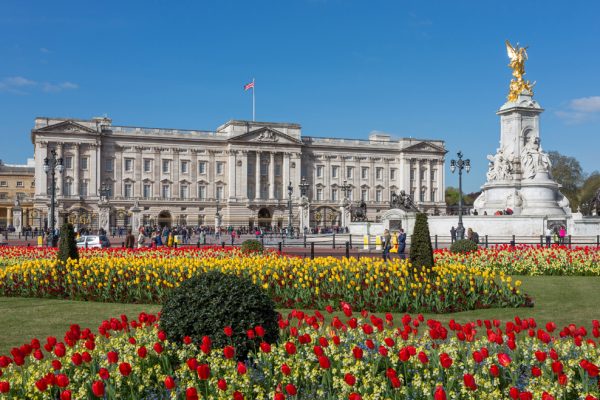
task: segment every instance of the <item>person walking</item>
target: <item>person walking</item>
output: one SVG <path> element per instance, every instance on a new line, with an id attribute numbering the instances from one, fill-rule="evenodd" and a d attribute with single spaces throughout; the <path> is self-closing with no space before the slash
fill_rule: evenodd
<path id="1" fill-rule="evenodd" d="M 383 260 L 386 261 L 389 259 L 389 253 L 391 246 L 391 237 L 390 233 L 388 229 L 384 229 L 383 242 Z"/>
<path id="2" fill-rule="evenodd" d="M 456 241 L 457 235 L 456 229 L 453 225 L 450 230 L 451 236 L 451 242 L 454 243 Z"/>
<path id="3" fill-rule="evenodd" d="M 405 252 L 406 246 L 406 239 L 407 235 L 401 227 L 400 232 L 398 238 L 398 254 L 400 259 L 402 259 L 402 260 L 406 258 Z"/>
<path id="4" fill-rule="evenodd" d="M 129 229 L 126 236 L 125 241 L 125 247 L 129 249 L 133 249 L 135 244 L 135 238 L 133 234 L 131 229 Z"/>
<path id="5" fill-rule="evenodd" d="M 551 243 L 552 234 L 553 232 L 551 228 L 549 227 L 547 227 L 545 231 L 545 237 L 546 247 L 550 247 Z"/>
<path id="6" fill-rule="evenodd" d="M 137 247 L 138 249 L 143 247 L 144 245 L 145 240 L 144 229 L 141 227 L 140 227 L 137 240 Z"/>

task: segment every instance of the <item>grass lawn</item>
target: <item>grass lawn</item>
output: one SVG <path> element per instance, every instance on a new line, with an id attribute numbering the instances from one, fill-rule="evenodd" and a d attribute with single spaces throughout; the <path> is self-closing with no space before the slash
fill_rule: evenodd
<path id="1" fill-rule="evenodd" d="M 50 335 L 57 336 L 60 341 L 71 323 L 76 323 L 95 331 L 99 324 L 105 319 L 125 314 L 132 318 L 142 311 L 153 313 L 160 311 L 160 305 L 151 305 L 85 302 L 77 301 L 0 297 L 0 354 L 8 353 L 11 347 L 18 346 L 34 337 L 42 339 Z M 589 327 L 592 319 L 600 319 L 600 277 L 569 277 L 547 276 L 545 277 L 514 277 L 523 281 L 523 290 L 533 297 L 535 304 L 534 308 L 508 309 L 495 309 L 479 310 L 448 314 L 425 314 L 426 319 L 433 318 L 446 322 L 453 318 L 458 322 L 465 322 L 480 319 L 492 319 L 511 320 L 517 315 L 521 317 L 534 317 L 540 324 L 552 320 L 560 327 L 572 323 Z M 397 321 L 401 315 L 395 315 Z"/>

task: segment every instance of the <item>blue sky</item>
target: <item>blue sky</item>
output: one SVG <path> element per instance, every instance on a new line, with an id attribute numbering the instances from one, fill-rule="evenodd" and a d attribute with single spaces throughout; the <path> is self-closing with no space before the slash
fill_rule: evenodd
<path id="1" fill-rule="evenodd" d="M 213 130 L 228 119 L 251 119 L 251 96 L 241 86 L 256 77 L 257 120 L 301 123 L 304 135 L 364 138 L 374 129 L 402 137 L 444 139 L 451 159 L 460 148 L 472 161 L 473 169 L 465 181 L 465 191 L 476 190 L 485 181 L 486 154 L 495 152 L 499 138 L 499 121 L 494 112 L 503 104 L 511 76 L 503 40 L 529 45 L 528 79 L 536 82 L 535 97 L 546 110 L 541 119 L 543 149 L 556 150 L 579 159 L 586 172 L 600 169 L 600 3 L 588 1 L 527 1 L 517 2 L 447 1 L 355 1 L 333 0 L 281 1 L 4 1 L 0 2 L 0 159 L 19 164 L 34 153 L 29 134 L 36 116 L 91 117 L 106 114 L 120 125 Z M 447 185 L 457 185 L 457 177 L 447 173 Z"/>

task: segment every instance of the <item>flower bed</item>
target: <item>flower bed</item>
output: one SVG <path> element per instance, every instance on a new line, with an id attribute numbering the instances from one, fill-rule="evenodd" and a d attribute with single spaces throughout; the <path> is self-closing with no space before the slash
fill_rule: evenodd
<path id="1" fill-rule="evenodd" d="M 418 271 L 407 262 L 396 260 L 390 263 L 370 258 L 353 259 L 317 258 L 313 260 L 269 254 L 243 254 L 237 250 L 216 248 L 204 250 L 189 249 L 177 249 L 132 251 L 122 250 L 82 252 L 79 261 L 69 261 L 65 266 L 50 258 L 27 260 L 0 269 L 0 294 L 7 296 L 46 297 L 136 303 L 162 303 L 167 293 L 192 276 L 211 270 L 246 276 L 265 289 L 279 308 L 309 308 L 318 309 L 345 301 L 358 308 L 374 311 L 407 312 L 446 312 L 495 307 L 516 307 L 526 304 L 528 300 L 519 288 L 520 282 L 513 282 L 502 273 L 496 274 L 457 264 L 441 264 L 427 271 Z"/>
<path id="2" fill-rule="evenodd" d="M 515 317 L 514 321 L 478 321 L 461 325 L 451 321 L 447 327 L 436 321 L 406 315 L 398 322 L 389 313 L 382 319 L 364 312 L 356 316 L 346 303 L 342 308 L 346 316 L 335 317 L 328 325 L 320 312 L 310 315 L 295 310 L 280 321 L 280 342 L 270 345 L 261 341 L 263 330 L 257 326 L 246 333 L 255 338 L 256 348 L 245 361 L 237 361 L 234 347 L 212 348 L 209 336 L 194 342 L 188 337 L 180 344 L 172 343 L 159 328 L 156 316 L 143 314 L 135 321 L 129 322 L 125 316 L 104 322 L 96 333 L 73 324 L 62 340 L 50 336 L 42 341 L 34 339 L 19 348 L 14 348 L 9 356 L 0 356 L 0 398 L 55 399 L 87 398 L 124 399 L 194 399 L 203 398 L 226 399 L 436 399 L 576 399 L 597 400 L 600 393 L 598 375 L 600 325 L 596 319 L 588 329 L 571 325 L 560 330 L 551 322 L 540 328 L 534 320 Z"/>
<path id="3" fill-rule="evenodd" d="M 513 247 L 509 245 L 499 245 L 488 249 L 482 248 L 475 252 L 464 254 L 453 254 L 448 249 L 435 250 L 434 255 L 435 263 L 460 263 L 472 267 L 495 272 L 503 272 L 510 275 L 565 275 L 600 276 L 600 248 L 590 247 L 580 247 L 568 248 L 564 246 L 553 246 L 548 248 L 539 246 L 520 245 Z"/>

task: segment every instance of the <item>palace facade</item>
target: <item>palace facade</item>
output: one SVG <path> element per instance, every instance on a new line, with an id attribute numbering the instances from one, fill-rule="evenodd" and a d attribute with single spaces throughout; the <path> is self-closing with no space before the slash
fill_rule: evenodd
<path id="1" fill-rule="evenodd" d="M 391 191 L 404 190 L 412 196 L 419 208 L 431 214 L 445 214 L 445 190 L 444 157 L 446 152 L 443 141 L 406 138 L 395 140 L 383 133 L 372 133 L 367 140 L 328 138 L 304 136 L 298 124 L 232 120 L 212 131 L 148 128 L 113 125 L 110 118 L 95 118 L 88 120 L 39 117 L 31 132 L 35 161 L 35 187 L 34 206 L 39 216 L 35 224 L 41 228 L 46 224 L 50 201 L 50 177 L 44 170 L 44 160 L 53 150 L 63 159 L 64 171 L 56 174 L 56 205 L 57 221 L 65 220 L 97 230 L 100 206 L 110 205 L 110 227 L 131 225 L 132 210 L 139 210 L 139 223 L 154 225 L 212 225 L 216 223 L 215 215 L 219 213 L 223 225 L 287 227 L 289 211 L 288 185 L 291 181 L 292 220 L 295 227 L 299 225 L 301 199 L 299 186 L 303 179 L 308 184 L 306 196 L 309 204 L 310 226 L 332 227 L 341 225 L 340 206 L 345 197 L 354 203 L 365 201 L 369 220 L 378 221 L 381 214 L 388 209 Z"/>

